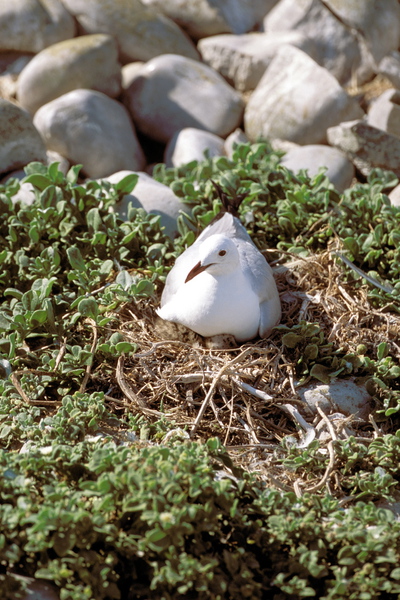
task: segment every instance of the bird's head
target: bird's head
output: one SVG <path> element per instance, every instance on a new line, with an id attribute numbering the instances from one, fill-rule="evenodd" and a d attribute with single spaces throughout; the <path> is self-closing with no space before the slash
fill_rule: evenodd
<path id="1" fill-rule="evenodd" d="M 189 272 L 186 278 L 185 283 L 189 281 L 201 273 L 205 271 L 213 275 L 219 275 L 226 274 L 234 270 L 239 264 L 239 254 L 236 246 L 232 239 L 221 234 L 215 234 L 204 240 L 199 247 L 199 254 L 200 260 Z"/>

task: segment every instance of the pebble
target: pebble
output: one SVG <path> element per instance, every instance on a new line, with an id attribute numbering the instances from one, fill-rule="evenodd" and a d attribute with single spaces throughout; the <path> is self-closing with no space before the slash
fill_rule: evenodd
<path id="1" fill-rule="evenodd" d="M 399 89 L 400 87 L 400 52 L 396 51 L 393 51 L 383 58 L 379 64 L 378 71 L 381 75 L 385 76 L 393 85 L 393 87 Z"/>
<path id="2" fill-rule="evenodd" d="M 66 158 L 73 164 L 83 164 L 82 172 L 87 176 L 94 178 L 105 177 L 117 171 L 125 169 L 139 170 L 144 167 L 145 160 L 134 129 L 126 110 L 120 103 L 99 92 L 81 89 L 72 91 L 42 106 L 34 116 L 34 123 L 46 143 L 47 149 L 56 151 Z"/>
<path id="3" fill-rule="evenodd" d="M 111 36 L 104 34 L 94 34 L 79 37 L 57 43 L 41 51 L 29 62 L 19 77 L 17 91 L 17 99 L 21 106 L 33 114 L 43 105 L 75 89 L 83 88 L 92 89 L 102 92 L 112 97 L 119 96 L 121 89 L 121 68 L 118 61 L 118 50 L 116 42 Z"/>
<path id="4" fill-rule="evenodd" d="M 338 380 L 332 381 L 329 385 L 318 383 L 312 384 L 306 388 L 298 388 L 298 393 L 300 397 L 314 413 L 317 413 L 317 402 L 323 411 L 328 414 L 338 411 L 347 416 L 353 415 L 359 418 L 367 419 L 371 409 L 371 397 L 363 386 L 357 385 L 352 379 L 347 380 Z"/>
<path id="5" fill-rule="evenodd" d="M 217 73 L 206 65 L 181 56 L 165 54 L 148 61 L 137 74 L 130 86 L 125 92 L 125 101 L 135 124 L 140 130 L 154 140 L 167 143 L 175 133 L 186 127 L 192 127 L 205 130 L 220 136 L 225 137 L 240 124 L 243 111 L 243 102 L 240 95 Z"/>

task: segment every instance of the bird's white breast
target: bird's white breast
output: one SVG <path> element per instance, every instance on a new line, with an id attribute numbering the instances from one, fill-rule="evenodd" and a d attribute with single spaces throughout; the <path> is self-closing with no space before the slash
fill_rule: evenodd
<path id="1" fill-rule="evenodd" d="M 171 298 L 169 302 L 157 311 L 160 317 L 186 326 L 203 336 L 208 337 L 224 333 L 233 335 L 239 341 L 251 339 L 257 335 L 260 322 L 260 312 L 259 299 L 240 269 L 226 275 L 215 276 L 206 271 L 201 273 L 180 287 L 176 294 Z"/>

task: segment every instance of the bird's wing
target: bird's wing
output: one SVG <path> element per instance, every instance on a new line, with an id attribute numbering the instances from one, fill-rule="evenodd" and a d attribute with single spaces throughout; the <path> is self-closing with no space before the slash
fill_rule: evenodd
<path id="1" fill-rule="evenodd" d="M 193 245 L 189 247 L 177 258 L 173 267 L 167 277 L 164 289 L 161 298 L 161 307 L 168 303 L 171 299 L 184 284 L 187 276 L 190 271 L 199 261 L 199 248 L 196 241 Z"/>
<path id="2" fill-rule="evenodd" d="M 252 242 L 242 241 L 238 241 L 238 247 L 242 268 L 246 278 L 250 281 L 251 286 L 259 298 L 260 306 L 260 322 L 259 333 L 260 337 L 267 337 L 274 326 L 279 322 L 281 315 L 281 305 L 279 296 L 271 267 L 263 256 Z"/>

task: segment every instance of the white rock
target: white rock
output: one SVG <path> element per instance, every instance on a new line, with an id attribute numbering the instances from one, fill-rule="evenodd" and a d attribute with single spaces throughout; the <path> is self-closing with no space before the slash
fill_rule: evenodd
<path id="1" fill-rule="evenodd" d="M 342 83 L 349 83 L 356 78 L 358 82 L 363 82 L 373 75 L 373 65 L 367 60 L 366 65 L 364 55 L 359 43 L 356 32 L 347 27 L 319 0 L 282 0 L 268 13 L 264 20 L 265 31 L 277 32 L 295 30 L 312 39 L 316 45 L 317 53 L 315 60 L 329 71 Z"/>
<path id="2" fill-rule="evenodd" d="M 48 46 L 62 40 L 74 37 L 76 29 L 74 20 L 59 0 L 1 0 L 0 5 L 0 50 L 15 50 L 36 53 Z"/>
<path id="3" fill-rule="evenodd" d="M 342 150 L 353 163 L 364 175 L 368 175 L 372 167 L 379 167 L 384 169 L 391 170 L 399 177 L 400 175 L 400 139 L 381 130 L 371 126 L 367 122 L 359 120 L 349 121 L 328 129 L 327 136 L 330 144 Z"/>
<path id="4" fill-rule="evenodd" d="M 63 156 L 57 152 L 50 150 L 48 150 L 46 154 L 47 154 L 47 164 L 49 165 L 55 162 L 59 162 L 58 168 L 62 173 L 66 174 L 70 168 L 70 164 L 68 160 Z"/>
<path id="5" fill-rule="evenodd" d="M 128 210 L 130 205 L 136 208 L 143 208 L 149 213 L 157 214 L 161 216 L 161 226 L 163 226 L 167 235 L 172 238 L 177 234 L 177 219 L 181 211 L 188 213 L 188 208 L 179 199 L 168 186 L 156 181 L 146 173 L 138 172 L 139 179 L 131 194 L 125 195 L 121 202 L 114 207 L 114 211 L 124 220 L 127 220 Z M 133 171 L 120 171 L 105 178 L 112 183 L 117 183 Z"/>
<path id="6" fill-rule="evenodd" d="M 184 128 L 175 134 L 169 142 L 165 150 L 164 161 L 168 167 L 174 166 L 175 167 L 183 165 L 193 161 L 202 162 L 205 158 L 205 152 L 209 157 L 220 156 L 224 154 L 224 140 L 220 137 L 206 131 L 193 128 Z"/>
<path id="7" fill-rule="evenodd" d="M 296 174 L 303 169 L 308 172 L 309 177 L 315 176 L 321 167 L 327 167 L 326 175 L 340 193 L 346 189 L 351 185 L 355 172 L 354 166 L 340 150 L 324 145 L 305 145 L 288 151 L 286 155 L 282 158 L 281 164 Z"/>
<path id="8" fill-rule="evenodd" d="M 381 94 L 371 105 L 368 112 L 367 122 L 374 127 L 381 129 L 393 135 L 400 137 L 400 91 L 395 89 L 388 89 Z"/>
<path id="9" fill-rule="evenodd" d="M 127 64 L 122 67 L 122 88 L 125 89 L 129 87 L 137 75 L 137 74 L 144 65 L 143 61 L 135 61 Z"/>
<path id="10" fill-rule="evenodd" d="M 178 131 L 187 127 L 203 129 L 224 137 L 240 124 L 243 110 L 243 102 L 239 94 L 215 71 L 202 63 L 177 55 L 165 55 L 154 58 L 144 65 L 125 93 L 125 102 L 137 127 L 152 139 L 166 143 Z"/>
<path id="11" fill-rule="evenodd" d="M 397 0 L 386 0 L 383 2 L 359 0 L 324 0 L 325 5 L 345 24 L 361 33 L 366 42 L 368 48 L 377 64 L 388 52 L 398 49 L 400 41 L 400 7 Z"/>
<path id="12" fill-rule="evenodd" d="M 329 414 L 333 412 L 339 411 L 347 416 L 352 415 L 363 419 L 367 419 L 371 407 L 370 405 L 371 397 L 363 386 L 358 386 L 353 380 L 336 380 L 328 384 L 316 383 L 311 385 L 306 388 L 298 388 L 298 393 L 301 398 L 309 407 L 315 413 L 317 401 L 323 411 Z"/>
<path id="13" fill-rule="evenodd" d="M 5 173 L 22 167 L 32 161 L 46 162 L 46 150 L 45 145 L 38 131 L 35 127 L 29 114 L 24 110 L 15 104 L 7 100 L 0 99 L 0 173 Z"/>
<path id="14" fill-rule="evenodd" d="M 161 54 L 170 53 L 178 54 L 194 59 L 198 59 L 198 53 L 193 43 L 185 34 L 174 21 L 163 15 L 144 7 L 140 0 L 63 0 L 66 7 L 77 19 L 80 25 L 86 33 L 108 33 L 114 36 L 119 46 L 123 62 L 130 62 L 139 60 L 146 61 Z"/>
<path id="15" fill-rule="evenodd" d="M 37 112 L 34 118 L 34 123 L 45 141 L 48 149 L 56 151 L 69 160 L 72 164 L 82 164 L 84 173 L 91 178 L 104 177 L 119 170 L 126 169 L 137 170 L 144 167 L 144 156 L 137 139 L 135 131 L 125 108 L 118 102 L 99 92 L 88 90 L 74 90 L 41 107 Z"/>
<path id="16" fill-rule="evenodd" d="M 400 185 L 397 185 L 389 194 L 389 198 L 393 206 L 400 207 Z"/>
<path id="17" fill-rule="evenodd" d="M 241 144 L 245 144 L 249 142 L 249 141 L 245 133 L 239 128 L 236 128 L 226 139 L 224 145 L 224 150 L 226 155 L 230 158 L 232 158 L 236 145 Z"/>
<path id="18" fill-rule="evenodd" d="M 324 143 L 326 139 L 326 132 L 328 128 L 343 121 L 362 117 L 363 113 L 357 102 L 347 94 L 332 75 L 301 50 L 292 46 L 285 46 L 280 49 L 263 76 L 250 98 L 245 111 L 245 131 L 251 142 L 260 139 L 283 139 L 302 144 Z"/>
<path id="19" fill-rule="evenodd" d="M 118 62 L 118 50 L 116 42 L 111 36 L 104 34 L 94 34 L 80 37 L 60 42 L 43 50 L 32 59 L 22 72 L 18 81 L 17 98 L 22 107 L 33 113 L 41 106 L 62 95 L 79 88 L 95 89 L 112 97 L 118 96 L 121 90 L 121 68 Z"/>
<path id="20" fill-rule="evenodd" d="M 395 88 L 400 89 L 400 52 L 396 51 L 393 51 L 382 59 L 380 63 L 378 69 L 379 73 L 385 76 L 392 83 Z"/>
<path id="21" fill-rule="evenodd" d="M 279 0 L 184 0 L 142 0 L 143 4 L 165 14 L 178 23 L 195 39 L 226 32 L 240 34 L 252 30 L 275 4 Z"/>
<path id="22" fill-rule="evenodd" d="M 13 101 L 15 99 L 17 92 L 17 88 L 18 78 L 21 72 L 32 59 L 32 55 L 19 55 L 19 53 L 8 52 L 3 55 L 5 59 L 4 64 L 1 60 L 0 69 L 1 72 L 0 77 L 0 97 Z M 6 59 L 10 55 L 10 62 Z"/>
<path id="23" fill-rule="evenodd" d="M 262 76 L 280 47 L 285 44 L 290 44 L 303 50 L 312 57 L 315 53 L 315 47 L 313 41 L 297 31 L 290 31 L 277 33 L 250 33 L 242 35 L 218 35 L 201 39 L 197 45 L 203 60 L 227 79 L 237 90 L 242 91 L 252 90 L 256 87 Z"/>

